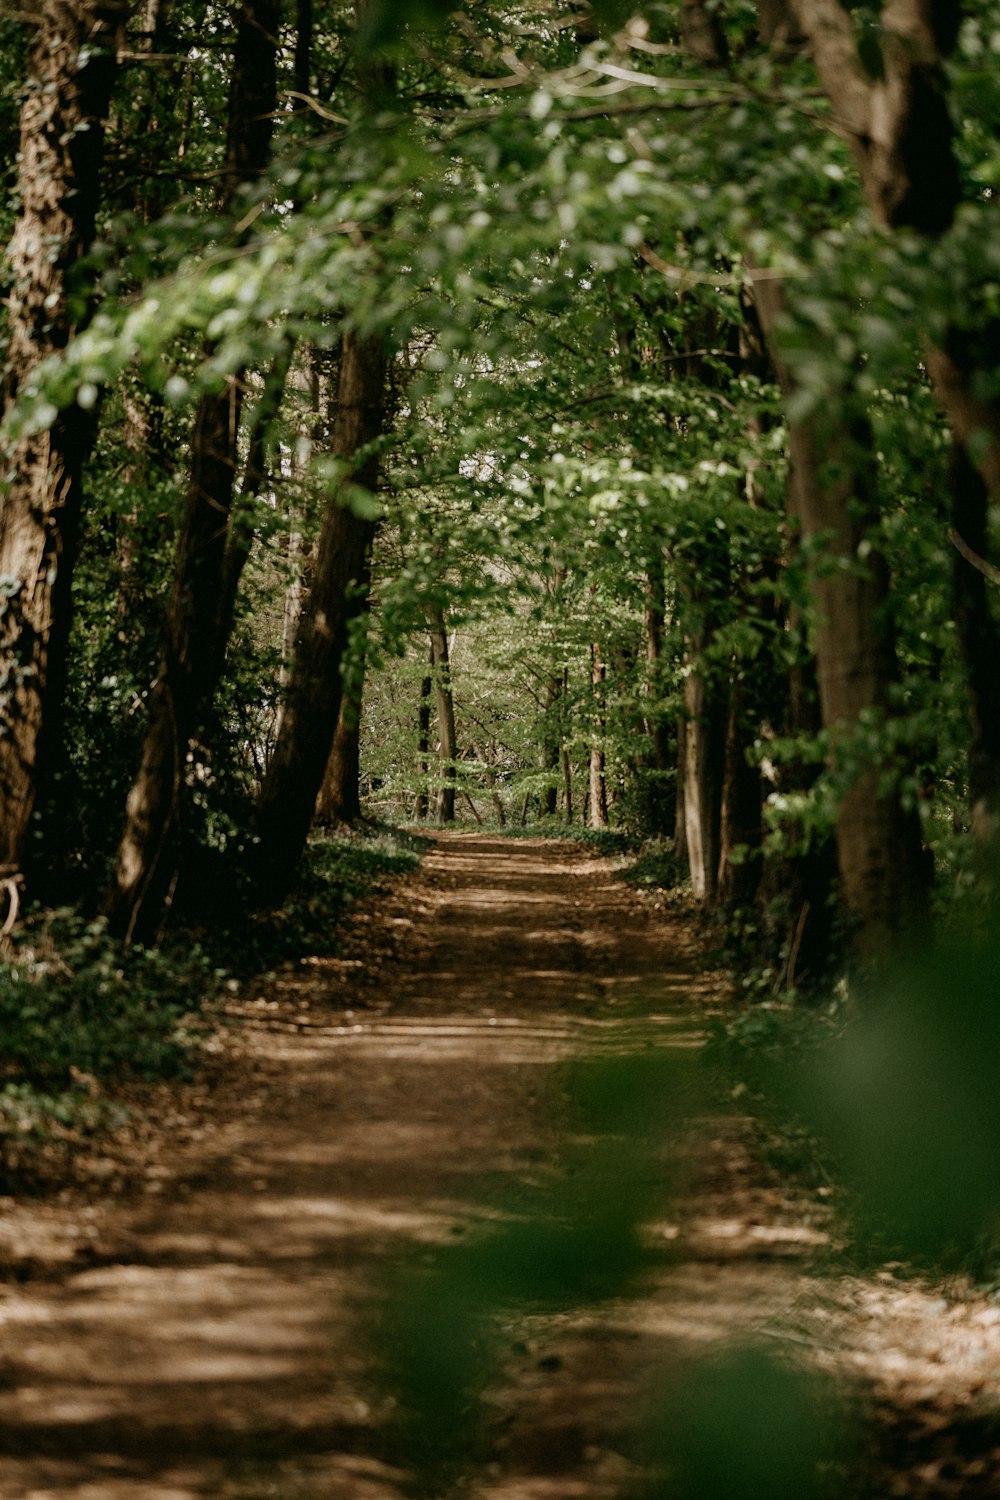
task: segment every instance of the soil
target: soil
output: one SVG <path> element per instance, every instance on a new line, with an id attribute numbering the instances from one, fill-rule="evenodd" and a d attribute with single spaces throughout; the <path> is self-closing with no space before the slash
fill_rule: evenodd
<path id="1" fill-rule="evenodd" d="M 852 1496 L 988 1496 L 1000 1491 L 1000 1305 L 966 1286 L 846 1273 L 830 1250 L 835 1231 L 827 1194 L 789 1187 L 760 1147 L 750 1121 L 697 1096 L 697 1050 L 712 1020 L 733 1010 L 726 976 L 704 967 L 698 933 L 682 905 L 639 897 L 602 861 L 575 845 L 457 833 L 438 836 L 419 873 L 354 912 L 349 940 L 337 959 L 309 958 L 242 995 L 204 1081 L 158 1093 L 154 1123 L 80 1166 L 80 1183 L 55 1196 L 0 1202 L 0 1500 L 390 1500 L 457 1487 L 481 1500 L 606 1500 L 636 1492 L 649 1443 L 648 1390 L 683 1385 L 692 1357 L 744 1342 L 843 1391 L 857 1416 L 848 1483 Z M 475 1362 L 487 1324 L 499 1330 L 480 1393 L 451 1412 L 431 1379 L 453 1347 Z M 586 1104 L 609 1078 L 638 1089 L 631 1121 Z M 653 1130 L 642 1092 L 651 1077 L 677 1081 Z M 619 1254 L 638 1182 L 643 1218 L 635 1261 Z M 532 1238 L 538 1206 L 554 1210 L 555 1238 Z M 422 1430 L 405 1426 L 402 1388 L 425 1418 Z"/>

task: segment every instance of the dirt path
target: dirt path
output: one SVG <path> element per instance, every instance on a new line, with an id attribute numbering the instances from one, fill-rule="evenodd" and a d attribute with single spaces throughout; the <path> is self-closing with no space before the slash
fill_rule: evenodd
<path id="1" fill-rule="evenodd" d="M 304 963 L 242 1007 L 245 1018 L 223 1087 L 200 1128 L 192 1129 L 137 1194 L 12 1209 L 22 1280 L 0 1284 L 0 1500 L 400 1500 L 406 1455 L 385 1438 L 392 1404 L 372 1376 L 370 1319 L 387 1266 L 420 1245 L 430 1254 L 492 1213 L 483 1185 L 543 1187 L 558 1147 L 563 1066 L 581 1056 L 691 1052 L 707 1017 L 728 1003 L 718 978 L 698 972 L 691 933 L 680 916 L 648 908 L 602 864 L 574 846 L 458 834 L 440 838 L 420 872 L 375 913 L 359 913 L 352 957 Z M 923 1291 L 840 1280 L 834 1290 L 811 1273 L 807 1258 L 826 1241 L 822 1208 L 788 1194 L 750 1158 L 738 1120 L 711 1124 L 698 1151 L 699 1191 L 648 1231 L 663 1254 L 638 1293 L 526 1320 L 514 1339 L 501 1387 L 493 1392 L 493 1449 L 472 1476 L 472 1493 L 493 1500 L 596 1500 L 620 1494 L 629 1470 L 627 1435 L 635 1422 L 637 1372 L 668 1352 L 751 1331 L 850 1373 L 891 1405 L 909 1380 L 930 1414 L 991 1399 L 1000 1367 L 1000 1333 L 984 1305 L 957 1298 L 949 1307 L 953 1359 L 941 1370 L 941 1314 L 920 1304 Z M 939 1423 L 926 1474 L 898 1494 L 981 1494 L 1000 1465 L 981 1447 L 944 1471 Z M 883 1367 L 887 1339 L 898 1364 Z"/>

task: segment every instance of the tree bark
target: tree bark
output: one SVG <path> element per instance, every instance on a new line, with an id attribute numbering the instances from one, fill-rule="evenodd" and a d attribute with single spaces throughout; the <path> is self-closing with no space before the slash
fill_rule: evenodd
<path id="1" fill-rule="evenodd" d="M 118 68 L 117 56 L 127 11 L 123 0 L 96 0 L 92 3 L 42 3 L 28 51 L 27 77 L 20 114 L 19 212 L 7 253 L 11 284 L 7 307 L 8 343 L 0 399 L 6 413 L 28 389 L 40 362 L 64 348 L 89 315 L 90 273 L 78 269 L 93 240 L 103 153 L 103 126 Z M 66 680 L 72 581 L 79 541 L 83 470 L 96 435 L 96 404 L 92 401 L 60 409 L 47 430 L 14 442 L 2 455 L 6 479 L 0 511 L 0 870 L 15 871 L 30 860 L 28 837 L 37 800 L 46 788 L 59 741 Z"/>
<path id="2" fill-rule="evenodd" d="M 415 815 L 418 820 L 426 820 L 429 813 L 429 770 L 430 726 L 431 712 L 430 701 L 433 688 L 433 650 L 430 654 L 431 671 L 422 677 L 421 683 L 418 713 L 418 749 L 420 784 L 415 806 Z"/>
<path id="3" fill-rule="evenodd" d="M 762 800 L 760 771 L 748 761 L 746 724 L 746 688 L 737 676 L 730 687 L 724 747 L 720 811 L 720 851 L 717 890 L 718 899 L 738 907 L 747 907 L 753 902 L 759 885 L 760 855 L 762 840 Z"/>
<path id="4" fill-rule="evenodd" d="M 361 700 L 358 694 L 347 692 L 343 696 L 330 755 L 317 802 L 315 820 L 321 825 L 332 827 L 351 828 L 361 820 L 362 812 L 360 796 L 360 754 Z"/>
<path id="5" fill-rule="evenodd" d="M 350 484 L 357 484 L 370 493 L 377 489 L 379 465 L 371 446 L 383 431 L 386 352 L 382 338 L 348 333 L 344 336 L 332 446 L 335 455 L 356 465 L 352 478 L 341 483 L 330 496 L 323 519 L 310 591 L 301 618 L 282 722 L 259 799 L 255 822 L 256 844 L 253 863 L 257 896 L 266 905 L 283 899 L 303 851 L 332 746 L 343 694 L 341 668 L 348 646 L 352 623 L 365 607 L 370 547 L 376 522 L 350 509 Z"/>
<path id="6" fill-rule="evenodd" d="M 438 722 L 440 769 L 442 780 L 437 796 L 436 815 L 439 822 L 448 823 L 455 821 L 456 766 L 457 750 L 454 702 L 451 681 L 449 651 L 446 625 L 443 613 L 439 610 L 432 614 L 430 624 L 434 689 Z"/>
<path id="7" fill-rule="evenodd" d="M 560 702 L 562 695 L 563 677 L 561 672 L 549 677 L 546 684 L 544 731 L 544 740 L 542 752 L 542 767 L 552 780 L 545 787 L 542 801 L 544 815 L 554 816 L 557 809 L 559 788 L 557 782 L 560 764 L 561 737 L 559 732 Z"/>
<path id="8" fill-rule="evenodd" d="M 996 835 L 1000 806 L 1000 679 L 996 670 L 1000 657 L 1000 634 L 988 597 L 989 584 L 984 575 L 956 550 L 952 581 L 954 612 L 965 669 L 969 696 L 969 750 L 968 757 L 969 803 L 973 831 L 984 841 L 991 841 Z M 957 538 L 980 557 L 987 551 L 988 495 L 981 475 L 970 463 L 966 449 L 957 441 L 951 450 L 951 521 Z"/>
<path id="9" fill-rule="evenodd" d="M 593 734 L 590 754 L 589 795 L 589 826 L 595 830 L 609 827 L 609 816 L 606 777 L 606 759 L 604 740 L 606 727 L 604 701 L 606 670 L 597 645 L 591 644 L 591 682 L 594 689 L 594 713 Z"/>
<path id="10" fill-rule="evenodd" d="M 683 740 L 683 786 L 684 840 L 693 893 L 697 900 L 711 904 L 716 899 L 721 850 L 721 807 L 726 738 L 726 717 L 725 702 L 714 684 L 707 680 L 696 659 L 684 680 L 685 722 Z"/>
<path id="11" fill-rule="evenodd" d="M 824 557 L 812 556 L 811 587 L 816 606 L 816 652 L 822 721 L 831 736 L 834 763 L 851 754 L 850 741 L 866 717 L 886 714 L 898 675 L 889 606 L 888 568 L 869 535 L 876 518 L 873 441 L 865 418 L 856 414 L 849 422 L 850 395 L 843 391 L 841 408 L 832 416 L 815 414 L 790 424 L 790 499 L 805 542 L 823 546 Z M 837 846 L 843 903 L 853 923 L 856 949 L 863 959 L 878 958 L 926 920 L 928 876 L 917 815 L 904 809 L 897 792 L 883 790 L 876 768 L 857 773 L 842 794 L 837 817 Z M 783 299 L 779 282 L 763 277 L 754 283 L 758 312 L 786 404 L 795 394 L 795 384 L 776 344 Z M 836 466 L 827 460 L 830 453 L 838 455 Z M 823 566 L 832 557 L 836 567 Z"/>
<path id="12" fill-rule="evenodd" d="M 164 903 L 176 879 L 179 817 L 190 747 L 208 708 L 222 664 L 221 634 L 228 624 L 219 617 L 226 600 L 226 581 L 244 380 L 242 372 L 228 378 L 222 391 L 205 394 L 199 403 L 193 432 L 191 473 L 177 551 L 164 650 L 150 698 L 149 719 L 138 771 L 126 803 L 126 819 L 106 910 L 112 930 L 128 941 L 149 939 L 160 927 Z M 268 165 L 277 97 L 277 38 L 281 0 L 243 0 L 239 17 L 231 83 L 222 193 L 223 207 L 230 207 L 241 184 L 258 180 Z"/>
<path id="13" fill-rule="evenodd" d="M 859 57 L 850 9 L 836 0 L 787 0 L 789 14 L 807 39 L 838 125 L 850 144 L 873 218 L 886 229 L 910 228 L 927 237 L 936 238 L 951 227 L 963 194 L 949 107 L 946 65 L 958 39 L 963 7 L 932 0 L 886 0 L 880 13 L 881 77 L 870 77 Z M 925 340 L 925 361 L 937 397 L 965 454 L 963 465 L 978 472 L 990 504 L 1000 505 L 1000 401 L 993 376 L 1000 325 L 994 316 L 979 316 L 972 306 L 960 323 L 953 324 L 936 343 Z M 991 690 L 974 664 L 978 647 L 971 638 L 964 643 L 976 767 L 969 772 L 975 830 L 993 836 L 995 815 L 982 816 L 1000 781 L 1000 758 L 988 766 L 985 758 L 997 756 L 989 726 L 994 716 Z M 986 620 L 957 573 L 955 602 L 959 629 L 979 633 Z M 969 475 L 957 480 L 967 497 L 972 493 Z"/>

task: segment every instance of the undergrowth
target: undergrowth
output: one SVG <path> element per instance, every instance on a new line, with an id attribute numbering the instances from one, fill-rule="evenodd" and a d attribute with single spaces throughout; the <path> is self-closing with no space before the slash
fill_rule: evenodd
<path id="1" fill-rule="evenodd" d="M 525 825 L 486 823 L 477 826 L 476 831 L 506 839 L 550 839 L 556 841 L 572 842 L 595 849 L 599 853 L 610 855 L 629 853 L 637 847 L 638 840 L 626 830 L 618 828 L 593 829 L 579 825 L 568 825 L 557 818 L 546 817 Z"/>
<path id="2" fill-rule="evenodd" d="M 759 1153 L 786 1185 L 811 1191 L 829 1187 L 835 1176 L 829 1153 L 818 1137 L 815 1124 L 803 1110 L 797 1084 L 804 1071 L 820 1060 L 843 1026 L 840 1004 L 833 1002 L 823 1009 L 773 1001 L 756 1003 L 730 1021 L 716 1022 L 710 1031 L 704 1054 L 723 1099 L 751 1117 Z"/>
<path id="3" fill-rule="evenodd" d="M 342 937 L 342 921 L 352 901 L 374 890 L 388 877 L 405 874 L 417 868 L 428 841 L 413 831 L 373 823 L 346 834 L 322 833 L 314 836 L 307 847 L 295 884 L 283 906 L 271 912 L 238 913 L 233 920 L 198 934 L 220 964 L 240 978 L 262 973 L 307 954 L 326 957 L 338 951 Z"/>
<path id="4" fill-rule="evenodd" d="M 206 1042 L 221 1020 L 220 997 L 244 979 L 306 954 L 330 954 L 338 949 L 347 906 L 387 877 L 414 869 L 425 841 L 410 834 L 377 827 L 350 836 L 320 835 L 311 843 L 293 891 L 281 910 L 192 931 L 174 931 L 158 948 L 122 947 L 109 936 L 104 921 L 88 921 L 71 910 L 40 910 L 28 913 L 0 954 L 0 1192 L 48 1182 L 64 1174 L 73 1152 L 122 1125 L 127 1117 L 115 1085 L 145 1081 L 190 1079 L 199 1071 Z"/>
<path id="5" fill-rule="evenodd" d="M 72 911 L 32 912 L 10 940 L 0 970 L 0 1185 L 48 1171 L 83 1141 L 121 1123 L 122 1113 L 105 1092 L 116 1081 L 190 1078 L 194 1074 L 203 1040 L 212 1026 L 212 1004 L 224 979 L 200 946 L 177 939 L 160 949 L 122 948 L 110 938 L 102 921 L 88 922 Z"/>

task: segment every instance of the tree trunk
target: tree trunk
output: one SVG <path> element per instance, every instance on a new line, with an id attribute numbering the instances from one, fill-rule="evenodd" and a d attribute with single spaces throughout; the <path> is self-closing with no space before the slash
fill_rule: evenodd
<path id="1" fill-rule="evenodd" d="M 256 818 L 255 878 L 259 899 L 269 905 L 283 898 L 302 854 L 335 735 L 343 692 L 341 672 L 353 622 L 365 607 L 370 547 L 376 522 L 356 514 L 348 505 L 351 482 L 373 493 L 378 484 L 378 461 L 370 447 L 383 430 L 386 353 L 381 337 L 344 336 L 333 438 L 333 453 L 347 461 L 363 455 L 352 477 L 332 493 L 324 514 L 309 596 L 302 613 L 281 726 L 260 795 Z"/>
<path id="2" fill-rule="evenodd" d="M 564 800 L 564 810 L 565 822 L 569 827 L 573 822 L 573 800 L 572 769 L 568 747 L 564 744 L 561 751 Z"/>
<path id="3" fill-rule="evenodd" d="M 725 706 L 714 686 L 693 663 L 684 681 L 685 720 L 683 781 L 684 835 L 693 894 L 697 900 L 710 903 L 716 899 L 721 850 L 720 823 L 727 720 Z"/>
<path id="4" fill-rule="evenodd" d="M 745 686 L 735 677 L 730 689 L 725 739 L 720 815 L 720 854 L 717 890 L 718 898 L 737 907 L 749 907 L 755 898 L 759 882 L 762 835 L 762 800 L 760 771 L 747 760 L 748 740 L 745 725 Z"/>
<path id="5" fill-rule="evenodd" d="M 676 788 L 674 834 L 674 846 L 675 860 L 678 868 L 689 867 L 687 840 L 687 790 L 686 786 L 687 764 L 687 719 L 681 716 L 677 723 Z"/>
<path id="6" fill-rule="evenodd" d="M 154 936 L 162 920 L 163 904 L 176 879 L 180 810 L 191 743 L 207 712 L 222 663 L 226 578 L 244 382 L 242 373 L 229 377 L 222 391 L 205 394 L 199 403 L 193 434 L 191 473 L 178 545 L 164 651 L 150 698 L 148 723 L 139 768 L 126 804 L 126 820 L 106 909 L 112 929 L 129 941 Z M 280 15 L 280 0 L 245 0 L 239 17 L 231 83 L 222 194 L 224 208 L 230 206 L 240 185 L 260 178 L 268 165 L 277 97 L 276 47 Z"/>
<path id="7" fill-rule="evenodd" d="M 589 826 L 595 830 L 609 827 L 609 817 L 606 778 L 606 756 L 604 742 L 606 727 L 604 707 L 604 692 L 606 680 L 606 670 L 597 645 L 591 644 L 591 680 L 594 690 L 595 706 L 592 743 L 590 752 L 589 799 Z"/>
<path id="8" fill-rule="evenodd" d="M 542 801 L 544 815 L 554 816 L 557 809 L 559 788 L 557 784 L 560 762 L 560 738 L 558 722 L 563 683 L 562 673 L 551 675 L 546 684 L 546 693 L 544 709 L 544 741 L 542 755 L 542 768 L 549 775 L 550 781 L 545 787 Z"/>
<path id="9" fill-rule="evenodd" d="M 6 413 L 29 387 L 33 373 L 43 360 L 65 347 L 90 311 L 79 312 L 90 279 L 70 278 L 93 240 L 103 153 L 103 124 L 117 72 L 117 55 L 127 11 L 123 0 L 65 3 L 50 2 L 38 7 L 38 22 L 28 48 L 27 78 L 21 106 L 18 182 L 19 212 L 8 249 L 7 350 L 0 399 Z M 82 506 L 82 473 L 96 435 L 96 391 L 89 405 L 82 399 L 57 412 L 48 429 L 16 441 L 1 454 L 7 478 L 0 510 L 0 870 L 16 870 L 29 860 L 28 835 L 37 799 L 46 787 L 61 738 L 60 723 L 65 694 L 72 585 Z"/>
<path id="10" fill-rule="evenodd" d="M 360 751 L 363 678 L 363 662 L 360 673 L 345 685 L 331 751 L 316 806 L 315 819 L 319 824 L 332 827 L 351 828 L 361 820 L 362 814 L 360 795 Z"/>
<path id="11" fill-rule="evenodd" d="M 642 762 L 645 772 L 644 820 L 649 832 L 655 835 L 673 834 L 676 817 L 675 792 L 675 769 L 668 717 L 662 709 L 664 667 L 663 648 L 666 613 L 665 584 L 665 562 L 662 546 L 658 545 L 647 566 L 644 605 L 645 668 L 642 689 L 646 704 L 643 716 L 643 728 L 648 748 Z"/>
<path id="12" fill-rule="evenodd" d="M 445 620 L 442 612 L 438 610 L 431 617 L 431 637 L 433 677 L 438 723 L 440 768 L 442 779 L 437 798 L 436 813 L 438 821 L 446 824 L 455 820 L 456 767 L 457 747 L 453 692 L 451 684 L 449 651 Z"/>
<path id="13" fill-rule="evenodd" d="M 888 569 L 869 536 L 875 520 L 872 437 L 866 420 L 858 414 L 849 422 L 850 396 L 842 391 L 842 409 L 832 417 L 815 415 L 790 424 L 790 498 L 806 544 L 812 543 L 811 586 L 816 606 L 816 655 L 823 727 L 831 734 L 834 763 L 853 756 L 850 740 L 866 717 L 886 715 L 898 675 L 889 607 Z M 837 846 L 843 903 L 854 925 L 856 949 L 864 960 L 881 956 L 926 919 L 928 876 L 917 815 L 903 808 L 898 792 L 884 790 L 874 766 L 855 775 L 842 793 L 837 816 Z M 757 308 L 786 403 L 795 396 L 795 384 L 774 342 L 782 305 L 781 284 L 763 277 L 755 282 Z M 839 455 L 836 469 L 825 458 L 830 452 Z M 817 557 L 815 546 L 822 545 L 825 556 Z"/>
<path id="14" fill-rule="evenodd" d="M 667 718 L 659 706 L 662 694 L 663 644 L 665 621 L 664 559 L 661 552 L 651 563 L 647 572 L 644 617 L 646 671 L 643 688 L 647 704 L 645 719 L 645 730 L 650 743 L 650 758 L 653 769 L 658 773 L 667 773 L 671 768 L 671 743 Z"/>
<path id="15" fill-rule="evenodd" d="M 420 788 L 416 801 L 415 813 L 418 820 L 426 820 L 429 814 L 429 797 L 428 793 L 429 773 L 430 724 L 431 714 L 430 700 L 433 688 L 433 650 L 430 656 L 431 672 L 422 677 L 418 713 L 418 751 L 420 780 Z"/>
<path id="16" fill-rule="evenodd" d="M 886 0 L 879 17 L 882 76 L 871 78 L 859 58 L 851 10 L 835 0 L 790 0 L 791 10 L 808 39 L 821 80 L 852 149 L 868 204 L 877 223 L 889 229 L 910 228 L 931 239 L 950 229 L 963 196 L 948 100 L 947 63 L 956 45 L 964 7 L 927 0 Z M 962 466 L 978 472 L 990 504 L 1000 506 L 1000 397 L 996 392 L 995 367 L 1000 321 L 970 308 L 966 317 L 950 326 L 936 343 L 926 342 L 925 361 L 936 395 L 965 454 Z M 980 632 L 990 628 L 971 591 L 976 586 L 956 575 L 956 604 L 959 629 L 970 634 L 962 643 L 968 674 L 975 768 L 969 767 L 974 829 L 992 837 L 995 817 L 982 815 L 994 798 L 1000 775 L 993 694 L 976 662 L 983 644 Z M 970 477 L 955 471 L 961 507 L 976 506 Z M 983 303 L 992 303 L 992 293 L 983 289 Z"/>
<path id="17" fill-rule="evenodd" d="M 996 670 L 1000 657 L 1000 636 L 988 597 L 989 584 L 981 571 L 956 549 L 953 571 L 954 612 L 968 684 L 970 737 L 968 758 L 969 800 L 973 831 L 987 842 L 996 836 L 1000 805 L 1000 679 Z M 952 449 L 951 474 L 951 513 L 955 539 L 981 558 L 986 552 L 988 527 L 988 494 L 981 475 L 972 465 L 964 447 L 956 441 Z"/>

